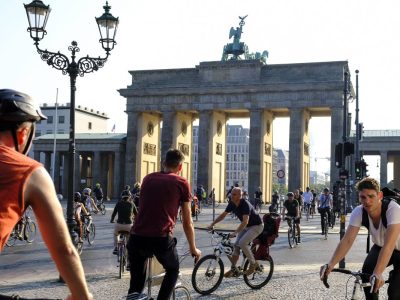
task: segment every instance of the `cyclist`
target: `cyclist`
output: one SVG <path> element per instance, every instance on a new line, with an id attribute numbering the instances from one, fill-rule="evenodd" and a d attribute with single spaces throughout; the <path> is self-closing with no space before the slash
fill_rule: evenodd
<path id="1" fill-rule="evenodd" d="M 137 208 L 139 207 L 140 191 L 140 184 L 141 183 L 137 182 L 134 184 L 134 188 L 132 190 L 132 194 L 133 200 Z"/>
<path id="2" fill-rule="evenodd" d="M 328 226 L 331 226 L 331 215 L 330 208 L 331 210 L 333 200 L 328 188 L 324 188 L 323 191 L 318 200 L 318 210 L 321 216 L 321 231 L 322 229 L 321 235 L 325 235 L 325 232 L 326 228 L 324 228 L 325 224 L 325 218 L 328 218 Z"/>
<path id="3" fill-rule="evenodd" d="M 88 213 L 83 203 L 82 204 L 81 194 L 78 192 L 77 191 L 74 195 L 74 212 L 75 220 L 77 223 L 79 230 L 78 235 L 79 233 L 79 242 L 83 242 L 82 238 L 83 234 L 83 223 L 81 215 L 88 215 Z M 88 217 L 91 219 L 91 216 Z"/>
<path id="4" fill-rule="evenodd" d="M 120 201 L 117 202 L 112 213 L 110 223 L 114 223 L 115 216 L 118 214 L 117 222 L 114 227 L 114 247 L 113 254 L 117 255 L 118 232 L 121 231 L 126 231 L 130 232 L 133 222 L 134 217 L 137 215 L 137 210 L 135 205 L 130 199 L 129 195 L 125 194 Z"/>
<path id="5" fill-rule="evenodd" d="M 261 190 L 261 187 L 258 187 L 256 191 L 254 193 L 254 198 L 255 208 L 257 209 L 261 204 L 262 198 L 262 194 L 263 194 Z"/>
<path id="6" fill-rule="evenodd" d="M 311 193 L 313 194 L 313 198 L 311 202 L 311 212 L 309 213 L 313 214 L 316 214 L 316 208 L 315 210 L 317 198 L 317 194 L 314 189 L 311 189 Z"/>
<path id="7" fill-rule="evenodd" d="M 184 155 L 179 149 L 171 149 L 166 152 L 163 171 L 149 174 L 143 179 L 140 196 L 140 209 L 133 225 L 127 247 L 131 264 L 131 276 L 129 294 L 134 293 L 140 293 L 143 289 L 145 282 L 145 263 L 148 257 L 154 255 L 164 268 L 166 272 L 159 291 L 158 299 L 169 299 L 175 286 L 179 273 L 179 260 L 176 246 L 177 240 L 173 236 L 173 230 L 175 226 L 179 208 L 182 207 L 182 224 L 187 239 L 190 252 L 197 262 L 202 252 L 196 247 L 195 240 L 195 236 L 191 214 L 191 199 L 190 186 L 186 179 L 180 176 L 184 159 Z"/>
<path id="8" fill-rule="evenodd" d="M 246 270 L 246 275 L 250 275 L 258 268 L 258 264 L 255 259 L 253 254 L 250 249 L 249 244 L 252 241 L 263 231 L 263 224 L 261 218 L 249 201 L 242 198 L 242 192 L 239 187 L 235 187 L 232 191 L 231 196 L 232 197 L 224 212 L 219 215 L 207 228 L 212 229 L 214 225 L 223 220 L 229 213 L 233 212 L 241 222 L 234 232 L 229 234 L 232 238 L 236 236 L 236 240 L 234 246 L 234 251 L 230 259 L 232 265 L 230 270 L 223 275 L 226 277 L 231 277 L 239 273 L 239 271 L 236 265 L 239 259 L 241 249 L 250 262 L 250 266 L 248 270 Z"/>
<path id="9" fill-rule="evenodd" d="M 313 198 L 313 193 L 311 192 L 309 187 L 306 187 L 306 191 L 302 195 L 304 199 L 304 206 L 306 213 L 308 210 L 310 214 L 311 205 Z"/>
<path id="10" fill-rule="evenodd" d="M 0 217 L 0 251 L 2 250 L 14 226 L 19 220 L 27 207 L 31 206 L 35 214 L 44 240 L 59 271 L 69 288 L 72 299 L 92 299 L 87 286 L 82 265 L 78 254 L 71 240 L 69 232 L 64 219 L 62 208 L 56 194 L 51 178 L 43 166 L 38 162 L 26 156 L 32 143 L 35 132 L 35 122 L 47 119 L 42 113 L 38 105 L 26 94 L 11 89 L 0 89 L 0 96 Z"/>
<path id="11" fill-rule="evenodd" d="M 226 198 L 228 203 L 230 202 L 231 198 L 231 193 L 234 187 L 233 185 L 232 185 L 227 192 L 225 198 Z"/>
<path id="12" fill-rule="evenodd" d="M 279 202 L 279 198 L 280 198 L 279 194 L 277 190 L 275 190 L 272 196 L 272 202 L 269 208 L 269 212 L 277 212 L 278 210 Z"/>
<path id="13" fill-rule="evenodd" d="M 300 219 L 300 207 L 298 202 L 294 197 L 294 193 L 290 192 L 288 193 L 287 194 L 287 200 L 284 202 L 282 212 L 282 216 L 284 219 L 285 215 L 286 210 L 287 211 L 287 215 L 295 218 L 294 223 L 296 224 L 297 234 L 297 238 L 296 242 L 301 244 L 301 240 Z M 290 222 L 288 219 L 288 225 L 290 226 L 289 222 Z"/>
<path id="14" fill-rule="evenodd" d="M 101 202 L 102 201 L 104 196 L 103 191 L 101 187 L 100 183 L 96 183 L 94 190 L 93 188 L 93 193 L 97 203 Z"/>
<path id="15" fill-rule="evenodd" d="M 302 217 L 302 211 L 304 204 L 304 199 L 302 195 L 302 191 L 301 193 L 299 189 L 298 189 L 294 191 L 294 200 L 297 200 L 298 204 L 299 204 L 300 218 Z"/>
<path id="16" fill-rule="evenodd" d="M 94 211 L 96 213 L 100 212 L 99 211 L 94 200 L 91 196 L 91 189 L 87 187 L 83 189 L 83 194 L 82 201 L 85 206 L 86 210 L 90 213 Z"/>
<path id="17" fill-rule="evenodd" d="M 375 293 L 383 286 L 384 282 L 382 275 L 386 267 L 393 264 L 388 289 L 389 300 L 400 299 L 400 206 L 394 201 L 390 201 L 386 212 L 387 224 L 386 228 L 382 222 L 382 193 L 378 181 L 372 178 L 367 177 L 358 182 L 356 186 L 361 204 L 354 209 L 351 215 L 348 227 L 344 236 L 339 243 L 327 265 L 321 266 L 321 273 L 324 267 L 327 269 L 325 274 L 321 274 L 321 279 L 329 274 L 335 265 L 347 254 L 358 234 L 362 221 L 363 209 L 367 212 L 370 225 L 370 233 L 374 244 L 364 261 L 362 269 L 362 273 L 372 274 L 375 278 Z M 366 300 L 378 299 L 378 295 L 370 293 L 369 287 L 364 289 Z M 364 278 L 364 282 L 368 281 L 368 278 Z"/>
<path id="18" fill-rule="evenodd" d="M 125 185 L 124 189 L 121 193 L 120 198 L 121 199 L 125 196 L 127 195 L 128 196 L 131 198 L 132 198 L 132 195 L 130 185 Z"/>

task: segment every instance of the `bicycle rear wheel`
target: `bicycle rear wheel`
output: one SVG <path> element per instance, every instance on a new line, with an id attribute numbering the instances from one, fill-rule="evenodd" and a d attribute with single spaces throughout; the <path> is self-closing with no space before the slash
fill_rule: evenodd
<path id="1" fill-rule="evenodd" d="M 83 242 L 79 242 L 79 240 L 76 245 L 76 249 L 79 255 L 81 255 L 81 254 L 83 250 Z"/>
<path id="2" fill-rule="evenodd" d="M 173 299 L 180 300 L 185 300 L 183 299 L 190 300 L 192 299 L 189 291 L 185 286 L 179 285 L 181 286 L 176 286 L 174 290 L 174 294 Z"/>
<path id="3" fill-rule="evenodd" d="M 125 271 L 126 261 L 125 253 L 124 248 L 123 246 L 119 245 L 118 248 L 118 252 L 119 270 L 119 278 L 121 279 L 124 272 Z"/>
<path id="4" fill-rule="evenodd" d="M 89 244 L 92 245 L 94 243 L 95 235 L 95 226 L 92 222 L 89 227 L 88 226 L 89 232 L 87 232 L 87 239 Z"/>
<path id="5" fill-rule="evenodd" d="M 272 257 L 269 257 L 265 260 L 256 260 L 259 265 L 259 266 L 253 274 L 247 275 L 245 273 L 248 268 L 250 264 L 249 260 L 246 261 L 244 267 L 244 273 L 243 277 L 246 284 L 253 289 L 259 289 L 263 287 L 268 283 L 272 276 L 274 269 L 274 263 Z"/>
<path id="6" fill-rule="evenodd" d="M 102 202 L 99 207 L 100 210 L 102 215 L 105 215 L 106 213 L 106 208 L 104 204 Z"/>
<path id="7" fill-rule="evenodd" d="M 24 232 L 24 236 L 25 240 L 29 243 L 31 243 L 35 240 L 36 232 L 36 226 L 35 222 L 34 222 L 30 220 L 25 225 Z"/>
<path id="8" fill-rule="evenodd" d="M 203 295 L 207 295 L 211 293 L 216 290 L 221 283 L 223 278 L 224 272 L 224 266 L 222 260 L 211 254 L 203 257 L 197 262 L 193 270 L 191 279 L 193 287 L 195 291 Z"/>
<path id="9" fill-rule="evenodd" d="M 329 226 L 328 225 L 328 216 L 326 213 L 324 223 L 325 230 L 324 232 L 325 234 L 324 237 L 326 241 L 328 237 Z"/>

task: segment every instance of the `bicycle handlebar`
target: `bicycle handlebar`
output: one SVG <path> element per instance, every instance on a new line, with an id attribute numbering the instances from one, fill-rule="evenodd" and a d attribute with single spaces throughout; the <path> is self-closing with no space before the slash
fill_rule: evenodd
<path id="1" fill-rule="evenodd" d="M 334 268 L 330 271 L 332 272 L 341 273 L 353 276 L 358 276 L 366 278 L 370 278 L 371 276 L 371 274 L 359 272 L 360 271 L 355 272 L 351 271 L 351 270 Z M 325 265 L 323 271 L 323 283 L 327 289 L 328 288 L 331 286 L 327 283 L 328 277 L 326 274 L 327 265 Z M 375 278 L 374 276 L 371 280 L 371 292 L 373 291 L 375 283 Z M 389 280 L 386 280 L 385 283 L 389 283 Z"/>

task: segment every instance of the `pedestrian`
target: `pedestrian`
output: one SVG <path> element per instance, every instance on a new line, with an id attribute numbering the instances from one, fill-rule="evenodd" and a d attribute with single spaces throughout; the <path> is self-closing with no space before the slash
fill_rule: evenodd
<path id="1" fill-rule="evenodd" d="M 140 199 L 140 208 L 134 224 L 132 228 L 131 234 L 128 244 L 128 250 L 131 267 L 130 271 L 131 275 L 129 294 L 134 293 L 139 293 L 143 290 L 145 282 L 145 263 L 147 258 L 154 255 L 161 264 L 165 270 L 165 276 L 161 285 L 157 299 L 169 299 L 175 286 L 179 273 L 179 261 L 176 246 L 177 240 L 173 236 L 173 232 L 180 205 L 182 208 L 182 223 L 190 251 L 196 262 L 201 255 L 201 251 L 196 248 L 195 237 L 191 215 L 191 196 L 189 184 L 185 178 L 179 176 L 184 159 L 184 154 L 179 150 L 175 149 L 171 149 L 166 152 L 163 171 L 149 174 L 143 179 L 141 188 Z"/>
<path id="2" fill-rule="evenodd" d="M 89 292 L 80 258 L 71 239 L 64 217 L 61 205 L 57 197 L 51 177 L 40 163 L 26 156 L 31 146 L 35 133 L 35 122 L 47 119 L 42 113 L 38 105 L 26 94 L 11 89 L 0 89 L 0 96 L 0 217 L 0 250 L 1 252 L 14 226 L 18 222 L 28 206 L 31 206 L 35 214 L 43 238 L 62 278 L 67 284 L 71 294 L 67 299 L 94 299 Z"/>

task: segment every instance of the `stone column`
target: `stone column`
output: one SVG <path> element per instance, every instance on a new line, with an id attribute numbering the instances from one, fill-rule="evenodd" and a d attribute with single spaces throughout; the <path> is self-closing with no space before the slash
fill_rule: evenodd
<path id="1" fill-rule="evenodd" d="M 39 163 L 40 161 L 40 151 L 36 151 L 35 149 L 34 154 L 34 160 L 38 161 Z"/>
<path id="2" fill-rule="evenodd" d="M 54 171 L 54 182 L 55 188 L 57 193 L 60 193 L 60 159 L 61 153 L 58 151 L 57 150 L 55 154 Z"/>
<path id="3" fill-rule="evenodd" d="M 51 173 L 51 160 L 52 152 L 50 152 L 46 151 L 45 154 L 45 158 L 44 165 L 45 169 L 49 172 L 50 175 Z"/>
<path id="4" fill-rule="evenodd" d="M 198 156 L 197 179 L 197 183 L 198 185 L 202 184 L 204 188 L 208 191 L 209 187 L 208 185 L 211 174 L 209 174 L 209 170 L 210 150 L 210 131 L 211 117 L 212 111 L 200 111 L 199 114 L 198 140 Z"/>
<path id="5" fill-rule="evenodd" d="M 81 163 L 80 154 L 81 153 L 77 152 L 75 154 L 75 165 L 74 184 L 74 192 L 78 191 L 80 192 L 82 191 L 81 186 Z"/>
<path id="6" fill-rule="evenodd" d="M 303 117 L 303 109 L 297 108 L 292 108 L 290 111 L 290 125 L 289 148 L 289 175 L 288 190 L 292 192 L 302 186 L 302 165 L 303 143 L 304 126 Z"/>
<path id="7" fill-rule="evenodd" d="M 262 158 L 263 154 L 262 149 L 263 143 L 264 141 L 262 131 L 263 116 L 263 112 L 260 108 L 259 110 L 251 110 L 250 113 L 249 154 L 248 179 L 248 190 L 250 199 L 253 199 L 254 193 L 257 187 L 261 186 L 261 182 L 263 163 L 264 163 Z"/>
<path id="8" fill-rule="evenodd" d="M 102 179 L 101 164 L 101 152 L 99 151 L 94 151 L 93 154 L 92 164 L 92 168 L 93 186 L 97 185 L 95 184 L 97 183 L 101 183 L 102 187 L 103 188 L 104 188 L 102 182 L 101 177 Z"/>
<path id="9" fill-rule="evenodd" d="M 174 124 L 176 112 L 172 111 L 162 111 L 162 116 L 163 124 L 161 136 L 161 161 L 164 161 L 166 152 L 175 145 L 173 137 L 174 129 Z"/>
<path id="10" fill-rule="evenodd" d="M 388 173 L 387 169 L 388 159 L 388 152 L 386 151 L 381 151 L 380 154 L 380 183 L 381 187 L 383 187 L 387 186 L 388 180 Z"/>
<path id="11" fill-rule="evenodd" d="M 400 185 L 400 156 L 398 155 L 394 155 L 393 158 L 393 172 L 394 170 L 393 179 L 394 187 L 399 187 Z"/>
<path id="12" fill-rule="evenodd" d="M 142 150 L 138 146 L 138 121 L 140 113 L 138 112 L 128 112 L 128 119 L 127 134 L 126 149 L 124 183 L 125 184 L 132 183 L 137 181 L 137 152 Z"/>
<path id="13" fill-rule="evenodd" d="M 330 170 L 330 174 L 331 188 L 335 182 L 339 180 L 339 173 L 340 169 L 336 167 L 335 162 L 335 146 L 339 143 L 343 142 L 343 107 L 331 107 L 331 155 Z"/>
<path id="14" fill-rule="evenodd" d="M 121 175 L 121 154 L 119 150 L 114 152 L 114 162 L 113 167 L 114 165 L 113 172 L 113 198 L 119 198 L 120 192 L 122 190 Z"/>

